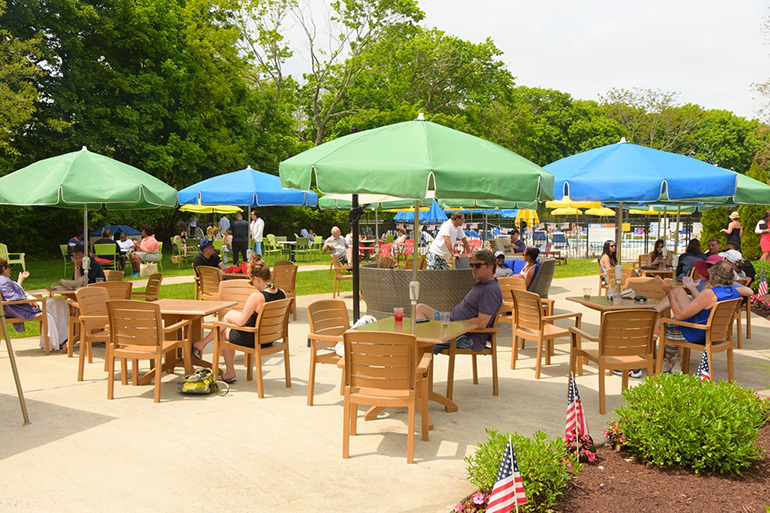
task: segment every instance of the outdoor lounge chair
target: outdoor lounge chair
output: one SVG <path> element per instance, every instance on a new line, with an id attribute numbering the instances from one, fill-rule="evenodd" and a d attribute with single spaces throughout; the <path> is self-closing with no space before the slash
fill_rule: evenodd
<path id="1" fill-rule="evenodd" d="M 22 265 L 22 270 L 26 271 L 25 257 L 25 253 L 10 253 L 8 250 L 7 245 L 0 243 L 0 258 L 6 259 L 9 265 L 18 264 Z"/>

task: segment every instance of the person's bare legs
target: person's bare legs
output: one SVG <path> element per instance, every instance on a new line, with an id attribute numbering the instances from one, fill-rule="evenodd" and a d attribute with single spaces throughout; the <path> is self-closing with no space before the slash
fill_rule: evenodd
<path id="1" fill-rule="evenodd" d="M 222 376 L 223 380 L 235 378 L 236 374 L 234 369 L 234 365 L 235 351 L 231 349 L 223 349 L 222 353 L 225 363 L 226 368 L 225 372 Z"/>
<path id="2" fill-rule="evenodd" d="M 141 258 L 136 253 L 132 253 L 131 256 L 131 264 L 134 272 L 139 272 L 140 270 Z"/>
<path id="3" fill-rule="evenodd" d="M 676 302 L 680 308 L 685 308 L 691 302 L 691 298 L 687 293 L 684 288 L 673 288 L 664 300 L 665 301 L 669 302 L 668 306 L 670 309 L 670 302 Z M 677 357 L 681 363 L 683 356 L 683 349 L 681 346 L 677 346 Z M 664 357 L 664 360 L 668 359 L 670 362 L 670 357 Z M 656 330 L 659 330 L 659 326 L 656 324 Z M 662 300 L 658 306 L 660 306 L 663 302 Z"/>
<path id="4" fill-rule="evenodd" d="M 435 320 L 435 312 L 436 310 L 429 306 L 425 304 L 419 303 L 416 309 L 416 319 L 422 319 Z"/>
<path id="5" fill-rule="evenodd" d="M 204 338 L 193 343 L 193 348 L 201 352 L 202 353 L 206 346 L 213 341 L 215 333 L 213 328 Z M 234 310 L 229 310 L 225 315 L 223 319 L 224 321 L 232 324 L 236 321 L 240 313 Z M 223 339 L 227 340 L 227 338 L 223 335 Z"/>

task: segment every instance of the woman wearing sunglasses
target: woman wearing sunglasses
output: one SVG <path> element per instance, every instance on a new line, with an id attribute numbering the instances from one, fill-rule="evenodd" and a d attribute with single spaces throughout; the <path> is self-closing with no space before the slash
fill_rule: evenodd
<path id="1" fill-rule="evenodd" d="M 527 291 L 535 275 L 535 270 L 537 263 L 537 259 L 541 250 L 535 247 L 528 247 L 525 251 L 524 255 L 525 265 L 519 273 L 514 276 L 524 279 Z"/>
<path id="2" fill-rule="evenodd" d="M 601 256 L 598 260 L 602 274 L 609 275 L 608 273 L 617 265 L 616 250 L 616 246 L 615 242 L 611 240 L 607 240 L 604 244 Z"/>

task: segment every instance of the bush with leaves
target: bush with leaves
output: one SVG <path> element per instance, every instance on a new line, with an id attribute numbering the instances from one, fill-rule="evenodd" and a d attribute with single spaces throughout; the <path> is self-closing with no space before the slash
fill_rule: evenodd
<path id="1" fill-rule="evenodd" d="M 528 500 L 527 504 L 519 508 L 522 513 L 549 511 L 563 494 L 563 490 L 574 477 L 581 466 L 573 454 L 565 456 L 563 441 L 548 439 L 545 433 L 537 431 L 531 439 L 518 434 L 501 433 L 496 430 L 487 428 L 488 440 L 478 446 L 475 453 L 465 459 L 470 482 L 478 487 L 482 494 L 488 494 L 494 485 L 499 468 L 509 437 L 516 455 L 518 465 Z"/>
<path id="2" fill-rule="evenodd" d="M 661 374 L 649 378 L 638 386 L 627 389 L 622 393 L 627 402 L 616 410 L 618 417 L 616 424 L 618 436 L 624 439 L 622 446 L 642 461 L 659 466 L 683 466 L 691 468 L 698 474 L 704 470 L 738 475 L 764 452 L 756 443 L 759 431 L 770 417 L 770 402 L 760 398 L 752 391 L 726 381 L 701 383 L 697 376 Z"/>

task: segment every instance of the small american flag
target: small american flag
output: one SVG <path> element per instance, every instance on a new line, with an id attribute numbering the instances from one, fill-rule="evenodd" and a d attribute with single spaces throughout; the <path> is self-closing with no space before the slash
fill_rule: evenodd
<path id="1" fill-rule="evenodd" d="M 707 354 L 704 350 L 702 359 L 699 365 L 697 370 L 697 374 L 700 378 L 701 383 L 702 382 L 711 380 L 711 376 L 708 361 Z"/>
<path id="2" fill-rule="evenodd" d="M 490 495 L 486 513 L 509 513 L 519 506 L 528 503 L 520 474 L 515 454 L 512 447 L 511 441 L 509 438 L 503 458 L 500 465 L 495 484 Z"/>
<path id="3" fill-rule="evenodd" d="M 569 435 L 577 430 L 577 435 L 589 435 L 589 430 L 586 418 L 582 406 L 582 404 L 576 382 L 572 373 L 570 373 L 567 411 L 566 418 L 565 435 Z"/>
<path id="4" fill-rule="evenodd" d="M 762 270 L 760 280 L 758 287 L 758 296 L 763 296 L 768 294 L 768 284 L 765 275 L 764 270 Z"/>

